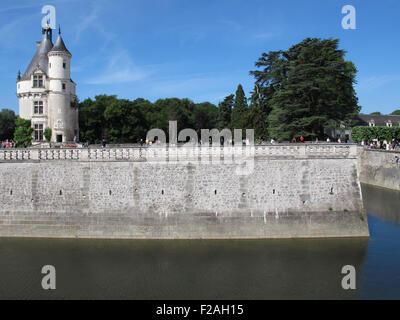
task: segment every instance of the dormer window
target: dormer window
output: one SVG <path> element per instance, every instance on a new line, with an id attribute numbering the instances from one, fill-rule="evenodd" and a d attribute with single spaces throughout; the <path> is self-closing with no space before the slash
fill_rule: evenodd
<path id="1" fill-rule="evenodd" d="M 43 86 L 43 76 L 41 75 L 34 75 L 33 78 L 33 88 L 42 88 Z"/>
<path id="2" fill-rule="evenodd" d="M 375 121 L 373 120 L 372 119 L 369 123 L 370 128 L 371 127 L 375 127 Z"/>
<path id="3" fill-rule="evenodd" d="M 393 125 L 391 121 L 389 120 L 386 124 L 387 127 L 393 127 Z"/>

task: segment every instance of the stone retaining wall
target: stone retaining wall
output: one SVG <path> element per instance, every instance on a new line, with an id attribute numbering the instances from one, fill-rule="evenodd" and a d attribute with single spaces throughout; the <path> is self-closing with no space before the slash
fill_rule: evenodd
<path id="1" fill-rule="evenodd" d="M 149 239 L 244 239 L 279 238 L 346 237 L 369 236 L 368 225 L 363 206 L 357 166 L 357 147 L 353 145 L 302 145 L 284 146 L 275 146 L 224 148 L 180 148 L 43 150 L 37 149 L 0 151 L 0 237 L 33 237 Z"/>

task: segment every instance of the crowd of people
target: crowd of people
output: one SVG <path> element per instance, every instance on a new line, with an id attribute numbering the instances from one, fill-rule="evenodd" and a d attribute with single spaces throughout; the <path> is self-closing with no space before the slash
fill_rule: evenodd
<path id="1" fill-rule="evenodd" d="M 12 140 L 4 140 L 6 141 L 1 141 L 1 149 L 10 148 L 14 148 L 16 147 L 16 143 Z"/>
<path id="2" fill-rule="evenodd" d="M 394 140 L 393 139 L 390 143 L 386 140 L 383 141 L 383 142 L 376 139 L 371 143 L 366 143 L 364 140 L 361 144 L 361 145 L 366 147 L 369 149 L 378 149 L 382 150 L 393 151 L 400 150 L 400 141 Z"/>

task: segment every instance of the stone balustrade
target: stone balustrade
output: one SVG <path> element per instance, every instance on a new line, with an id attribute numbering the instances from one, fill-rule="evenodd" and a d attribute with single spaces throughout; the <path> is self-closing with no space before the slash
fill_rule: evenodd
<path id="1" fill-rule="evenodd" d="M 229 147 L 190 147 L 186 146 L 174 147 L 162 147 L 158 146 L 150 147 L 131 147 L 127 148 L 121 147 L 116 148 L 94 149 L 89 148 L 65 149 L 37 149 L 33 148 L 25 149 L 0 149 L 0 162 L 44 161 L 130 161 L 134 162 L 141 161 L 183 160 L 205 158 L 221 158 L 228 159 L 232 157 L 246 158 L 253 157 L 264 157 L 271 158 L 275 157 L 284 158 L 357 158 L 357 146 L 352 144 L 292 144 L 288 145 L 280 144 L 274 145 L 265 145 Z"/>

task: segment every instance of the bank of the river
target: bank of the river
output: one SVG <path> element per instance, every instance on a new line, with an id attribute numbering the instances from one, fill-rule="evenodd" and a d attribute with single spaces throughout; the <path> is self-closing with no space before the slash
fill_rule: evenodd
<path id="1" fill-rule="evenodd" d="M 369 216 L 371 239 L 264 240 L 260 241 L 108 241 L 21 239 L 0 239 L 0 298 L 103 299 L 262 299 L 373 299 L 377 298 L 400 299 L 400 214 L 399 210 L 400 193 L 363 185 L 364 200 Z M 46 292 L 41 289 L 41 267 L 48 264 L 55 265 L 57 272 L 57 291 Z M 355 266 L 357 271 L 357 291 L 344 291 L 341 287 L 341 267 L 349 264 Z"/>

